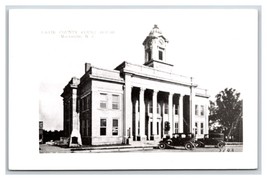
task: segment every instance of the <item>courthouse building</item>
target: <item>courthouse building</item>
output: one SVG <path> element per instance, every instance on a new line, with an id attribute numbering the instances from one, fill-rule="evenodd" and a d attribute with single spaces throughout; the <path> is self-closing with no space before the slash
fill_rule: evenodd
<path id="1" fill-rule="evenodd" d="M 83 145 L 130 144 L 134 141 L 158 141 L 168 135 L 172 136 L 175 133 L 194 133 L 197 138 L 203 137 L 205 133 L 208 134 L 208 113 L 209 97 L 206 90 L 198 88 L 192 77 L 188 77 L 177 75 L 173 65 L 169 63 L 166 58 L 166 50 L 168 41 L 156 25 L 143 42 L 145 56 L 143 65 L 133 63 L 124 61 L 113 70 L 104 69 L 94 66 L 89 63 L 85 63 L 85 73 L 80 79 L 73 77 L 65 87 L 62 95 L 64 103 L 64 128 L 65 136 L 70 138 L 70 146 Z"/>

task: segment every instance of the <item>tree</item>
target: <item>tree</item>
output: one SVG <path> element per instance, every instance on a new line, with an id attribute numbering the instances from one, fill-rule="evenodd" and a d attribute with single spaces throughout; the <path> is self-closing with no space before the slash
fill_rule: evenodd
<path id="1" fill-rule="evenodd" d="M 225 89 L 215 96 L 216 98 L 215 102 L 210 101 L 210 108 L 209 106 L 210 114 L 210 124 L 211 126 L 217 123 L 217 131 L 220 131 L 224 133 L 228 139 L 234 136 L 235 140 L 242 141 L 242 133 L 240 133 L 242 129 L 242 121 L 243 119 L 242 114 L 243 116 L 242 107 L 243 101 L 239 99 L 240 97 L 240 93 L 236 92 L 236 90 L 232 88 L 229 89 L 227 88 Z"/>
<path id="2" fill-rule="evenodd" d="M 62 138 L 64 133 L 63 130 L 58 131 L 58 130 L 53 131 L 49 130 L 50 131 L 44 130 L 43 131 L 43 141 L 44 143 L 51 140 L 56 141 L 54 140 L 59 140 L 61 136 Z"/>

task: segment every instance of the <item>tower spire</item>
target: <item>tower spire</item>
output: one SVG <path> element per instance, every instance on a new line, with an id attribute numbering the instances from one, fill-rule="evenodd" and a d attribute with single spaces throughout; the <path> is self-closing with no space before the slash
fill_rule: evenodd
<path id="1" fill-rule="evenodd" d="M 154 26 L 147 37 L 146 38 L 143 43 L 145 50 L 145 60 L 144 65 L 157 68 L 157 67 L 161 68 L 162 66 L 162 64 L 164 64 L 163 66 L 169 65 L 167 66 L 173 66 L 166 62 L 166 46 L 168 42 L 168 41 L 164 36 L 158 26 L 158 25 L 155 24 Z"/>

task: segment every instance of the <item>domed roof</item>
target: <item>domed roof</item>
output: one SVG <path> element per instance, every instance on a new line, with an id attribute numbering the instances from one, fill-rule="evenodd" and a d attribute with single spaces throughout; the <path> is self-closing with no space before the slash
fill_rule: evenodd
<path id="1" fill-rule="evenodd" d="M 162 38 L 166 41 L 164 42 L 168 42 L 168 41 L 163 35 L 161 31 L 158 27 L 157 25 L 154 25 L 153 29 L 151 30 L 149 34 L 143 42 L 143 46 L 144 45 L 148 42 L 149 42 L 153 39 L 161 37 Z"/>
<path id="2" fill-rule="evenodd" d="M 158 27 L 157 25 L 154 25 L 153 29 L 150 31 L 149 36 L 154 36 L 155 37 L 162 36 L 162 32 L 161 31 Z"/>

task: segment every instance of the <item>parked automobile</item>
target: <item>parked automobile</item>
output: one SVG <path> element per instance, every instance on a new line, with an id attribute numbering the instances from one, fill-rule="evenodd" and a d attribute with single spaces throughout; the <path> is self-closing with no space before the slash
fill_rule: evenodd
<path id="1" fill-rule="evenodd" d="M 182 146 L 186 148 L 184 149 L 191 150 L 195 147 L 194 143 L 195 139 L 193 134 L 189 133 L 188 134 L 180 133 L 175 133 L 171 139 L 170 137 L 162 138 L 164 139 L 160 141 L 158 147 L 161 149 L 170 148 L 174 148 L 180 146 Z"/>
<path id="2" fill-rule="evenodd" d="M 224 134 L 222 133 L 212 133 L 210 134 L 206 134 L 205 133 L 204 138 L 200 139 L 198 139 L 195 141 L 196 147 L 205 147 L 207 145 L 214 145 L 215 147 L 222 148 L 225 146 L 224 138 Z"/>

